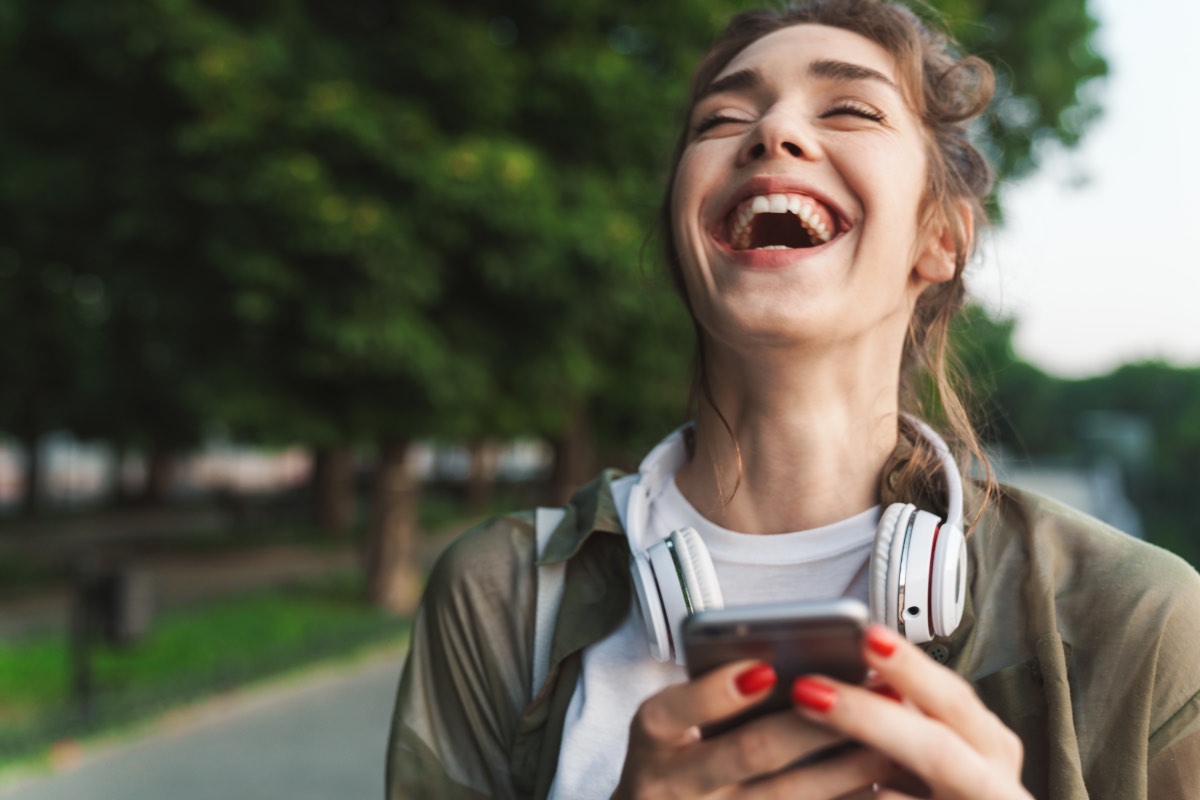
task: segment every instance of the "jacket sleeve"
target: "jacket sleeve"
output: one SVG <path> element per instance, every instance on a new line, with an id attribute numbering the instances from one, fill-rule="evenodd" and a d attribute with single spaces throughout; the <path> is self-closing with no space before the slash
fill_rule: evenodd
<path id="1" fill-rule="evenodd" d="M 1153 696 L 1157 714 L 1148 745 L 1147 797 L 1157 800 L 1182 800 L 1196 797 L 1200 787 L 1200 578 L 1191 568 L 1179 568 L 1182 574 L 1176 582 L 1169 583 L 1174 599 L 1173 610 L 1163 623 L 1156 655 Z"/>
<path id="2" fill-rule="evenodd" d="M 528 517 L 500 517 L 467 533 L 445 552 L 432 573 L 413 625 L 409 654 L 398 690 L 387 757 L 387 795 L 390 800 L 410 797 L 469 798 L 514 796 L 509 765 L 511 747 L 519 716 L 527 704 L 530 687 L 531 616 L 534 602 L 533 530 Z"/>

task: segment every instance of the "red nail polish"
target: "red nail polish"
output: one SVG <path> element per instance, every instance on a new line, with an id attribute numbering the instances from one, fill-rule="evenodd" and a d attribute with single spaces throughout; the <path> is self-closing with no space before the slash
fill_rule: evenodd
<path id="1" fill-rule="evenodd" d="M 758 693 L 775 685 L 777 678 L 775 671 L 769 664 L 759 664 L 744 671 L 735 678 L 735 684 L 739 692 L 744 696 L 749 696 Z"/>
<path id="2" fill-rule="evenodd" d="M 806 677 L 797 678 L 792 687 L 791 697 L 795 704 L 819 712 L 827 712 L 835 705 L 837 693 L 835 688 L 819 680 Z"/>
<path id="3" fill-rule="evenodd" d="M 873 652 L 882 657 L 888 657 L 892 655 L 896 648 L 896 642 L 892 633 L 888 630 L 879 626 L 873 626 L 866 631 L 866 642 L 868 646 Z"/>

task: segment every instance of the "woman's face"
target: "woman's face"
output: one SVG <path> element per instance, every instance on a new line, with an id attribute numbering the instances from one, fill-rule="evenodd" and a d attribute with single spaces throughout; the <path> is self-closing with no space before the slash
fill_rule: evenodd
<path id="1" fill-rule="evenodd" d="M 917 217 L 926 185 L 926 151 L 922 126 L 901 93 L 894 59 L 885 49 L 855 33 L 821 25 L 801 24 L 769 34 L 741 51 L 718 75 L 691 112 L 690 137 L 679 164 L 673 190 L 673 229 L 692 309 L 708 336 L 739 350 L 763 344 L 860 342 L 898 355 L 914 302 L 926 284 L 953 277 L 953 261 L 938 235 L 921 235 Z"/>

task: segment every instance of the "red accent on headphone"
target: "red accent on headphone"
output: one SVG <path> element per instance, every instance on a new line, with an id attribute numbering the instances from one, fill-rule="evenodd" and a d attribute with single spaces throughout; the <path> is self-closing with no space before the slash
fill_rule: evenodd
<path id="1" fill-rule="evenodd" d="M 942 525 L 938 524 L 935 528 L 931 549 L 929 568 L 929 577 L 927 585 L 928 597 L 928 602 L 926 615 L 929 625 L 929 630 L 932 636 L 938 635 L 934 629 L 934 607 L 932 601 L 932 592 L 934 584 L 934 566 L 936 555 L 936 549 Z"/>

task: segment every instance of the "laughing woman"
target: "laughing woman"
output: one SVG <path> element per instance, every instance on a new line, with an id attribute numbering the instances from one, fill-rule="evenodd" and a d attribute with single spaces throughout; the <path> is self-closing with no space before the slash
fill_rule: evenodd
<path id="1" fill-rule="evenodd" d="M 662 212 L 667 262 L 698 332 L 700 397 L 693 422 L 652 450 L 634 476 L 606 473 L 578 492 L 566 510 L 501 516 L 466 535 L 445 554 L 429 581 L 399 693 L 389 751 L 390 797 L 687 797 L 1184 798 L 1200 788 L 1200 578 L 1183 561 L 1045 499 L 984 481 L 964 483 L 943 440 L 918 417 L 917 386 L 933 383 L 940 399 L 932 411 L 959 456 L 985 463 L 944 370 L 947 329 L 964 299 L 963 272 L 990 187 L 989 168 L 966 134 L 991 97 L 992 73 L 978 58 L 962 57 L 902 6 L 873 0 L 820 0 L 779 11 L 750 12 L 736 18 L 698 66 Z M 703 739 L 698 729 L 761 702 L 779 679 L 770 665 L 743 660 L 689 681 L 675 649 L 682 608 L 841 598 L 867 601 L 875 618 L 862 650 L 883 692 L 811 675 L 788 687 L 794 707 Z M 815 761 L 804 757 L 845 739 L 861 745 Z"/>

